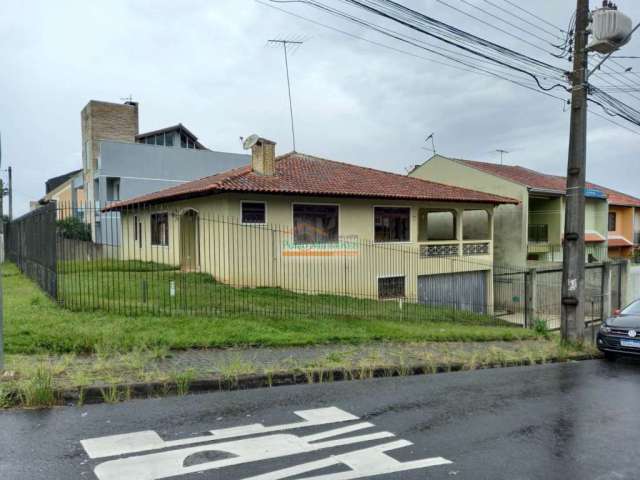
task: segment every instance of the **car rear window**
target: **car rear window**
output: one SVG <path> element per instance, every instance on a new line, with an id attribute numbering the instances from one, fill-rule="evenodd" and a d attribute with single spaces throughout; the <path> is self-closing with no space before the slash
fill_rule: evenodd
<path id="1" fill-rule="evenodd" d="M 640 301 L 636 301 L 625 308 L 622 312 L 623 315 L 640 315 Z"/>

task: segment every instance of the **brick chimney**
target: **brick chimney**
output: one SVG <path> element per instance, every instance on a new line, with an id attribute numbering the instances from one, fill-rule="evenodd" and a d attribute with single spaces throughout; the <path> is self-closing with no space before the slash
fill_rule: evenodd
<path id="1" fill-rule="evenodd" d="M 81 123 L 84 170 L 95 170 L 97 166 L 97 158 L 99 154 L 99 141 L 104 140 L 111 140 L 131 143 L 135 143 L 135 137 L 138 133 L 138 106 L 136 102 L 129 101 L 123 104 L 91 100 L 83 109 L 81 113 Z"/>
<path id="2" fill-rule="evenodd" d="M 270 140 L 262 138 L 259 138 L 251 148 L 252 152 L 251 165 L 253 171 L 258 174 L 267 176 L 271 176 L 275 175 L 275 147 L 276 143 Z"/>

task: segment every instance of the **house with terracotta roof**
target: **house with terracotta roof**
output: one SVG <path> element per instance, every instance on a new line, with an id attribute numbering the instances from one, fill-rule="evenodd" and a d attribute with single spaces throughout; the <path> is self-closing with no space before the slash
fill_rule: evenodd
<path id="1" fill-rule="evenodd" d="M 415 178 L 420 178 L 455 186 L 508 196 L 519 200 L 518 205 L 504 205 L 497 208 L 495 214 L 495 262 L 522 266 L 528 262 L 562 262 L 562 246 L 564 235 L 566 192 L 566 181 L 564 177 L 546 174 L 522 167 L 450 158 L 436 155 L 423 164 L 416 167 L 409 175 Z M 634 239 L 633 231 L 640 229 L 640 225 L 634 218 L 639 199 L 589 182 L 585 191 L 585 229 L 586 255 L 588 261 L 602 261 L 610 256 L 631 255 Z"/>
<path id="2" fill-rule="evenodd" d="M 640 244 L 640 199 L 625 194 L 608 188 L 600 187 L 608 196 L 609 209 L 608 216 L 608 240 L 609 256 L 612 258 L 628 258 L 633 256 L 634 251 Z"/>
<path id="3" fill-rule="evenodd" d="M 505 195 L 490 194 L 293 152 L 276 157 L 274 142 L 260 138 L 252 148 L 250 164 L 153 193 L 110 204 L 105 210 L 119 212 L 122 219 L 122 252 L 129 258 L 179 265 L 185 270 L 211 274 L 216 280 L 233 286 L 248 287 L 270 286 L 311 293 L 330 293 L 377 299 L 392 299 L 425 303 L 437 292 L 439 301 L 449 305 L 485 312 L 492 308 L 493 228 L 494 208 L 500 205 L 516 205 L 518 201 Z"/>

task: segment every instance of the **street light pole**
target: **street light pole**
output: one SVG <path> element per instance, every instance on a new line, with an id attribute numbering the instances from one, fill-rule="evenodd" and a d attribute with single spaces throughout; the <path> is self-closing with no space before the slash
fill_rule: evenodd
<path id="1" fill-rule="evenodd" d="M 572 90 L 570 136 L 567 172 L 565 225 L 562 286 L 561 331 L 563 340 L 573 342 L 582 342 L 584 338 L 585 288 L 585 202 L 587 115 L 588 32 L 589 16 L 589 0 L 577 0 L 573 71 L 572 76 Z"/>

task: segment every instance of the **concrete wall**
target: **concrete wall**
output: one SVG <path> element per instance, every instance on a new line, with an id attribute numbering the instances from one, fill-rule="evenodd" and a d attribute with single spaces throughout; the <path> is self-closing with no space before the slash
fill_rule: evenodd
<path id="1" fill-rule="evenodd" d="M 607 238 L 608 232 L 608 218 L 609 206 L 606 200 L 587 198 L 585 202 L 585 229 L 588 231 L 594 231 L 600 234 L 605 238 Z"/>
<path id="2" fill-rule="evenodd" d="M 640 265 L 634 264 L 630 264 L 629 268 L 627 288 L 626 297 L 623 302 L 625 305 L 635 300 L 640 299 Z"/>
<path id="3" fill-rule="evenodd" d="M 492 254 L 463 257 L 422 258 L 419 254 L 418 229 L 418 213 L 420 208 L 445 209 L 449 208 L 492 209 L 490 205 L 359 200 L 353 199 L 228 194 L 175 202 L 165 207 L 154 207 L 149 211 L 123 213 L 123 257 L 180 265 L 180 215 L 191 208 L 198 212 L 198 244 L 200 271 L 211 273 L 220 281 L 236 286 L 277 286 L 296 291 L 315 293 L 334 293 L 369 298 L 377 298 L 378 277 L 404 275 L 406 296 L 415 301 L 417 294 L 417 276 L 422 275 L 483 270 L 487 275 L 487 304 L 492 303 Z M 339 204 L 339 245 L 326 247 L 293 245 L 292 231 L 292 207 L 293 203 Z M 374 230 L 374 206 L 402 206 L 411 207 L 410 242 L 373 244 Z M 231 219 L 239 219 L 241 200 L 264 201 L 267 205 L 267 226 L 239 225 Z M 169 212 L 169 246 L 151 246 L 150 241 L 150 215 L 151 211 Z M 142 226 L 142 241 L 134 242 L 134 216 Z M 474 244 L 460 240 L 438 243 L 451 244 Z"/>
<path id="4" fill-rule="evenodd" d="M 526 265 L 526 254 L 528 221 L 526 213 L 528 209 L 528 193 L 527 188 L 496 176 L 485 173 L 452 160 L 437 155 L 410 173 L 411 176 L 437 182 L 476 190 L 492 194 L 497 194 L 519 200 L 520 205 L 501 205 L 494 210 L 494 255 L 496 264 L 515 265 Z"/>

